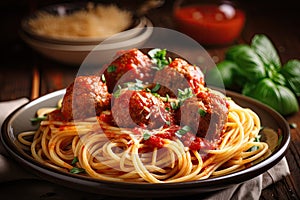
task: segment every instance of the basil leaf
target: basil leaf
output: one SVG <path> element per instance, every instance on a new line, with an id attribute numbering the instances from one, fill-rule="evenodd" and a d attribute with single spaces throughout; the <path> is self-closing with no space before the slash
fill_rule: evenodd
<path id="1" fill-rule="evenodd" d="M 288 115 L 296 112 L 299 110 L 298 103 L 296 97 L 291 90 L 290 91 L 287 87 L 280 85 L 276 85 L 271 79 L 267 78 L 260 80 L 257 84 L 246 84 L 241 92 L 245 95 L 253 98 L 258 100 L 263 103 L 271 107 L 283 115 Z"/>
<path id="2" fill-rule="evenodd" d="M 268 70 L 267 72 L 268 76 L 266 77 L 268 77 L 277 84 L 282 85 L 286 85 L 286 80 L 284 76 L 276 71 L 272 70 Z"/>
<path id="3" fill-rule="evenodd" d="M 250 46 L 246 45 L 236 45 L 228 49 L 225 56 L 228 60 L 230 60 L 234 62 L 238 65 L 237 72 L 239 76 L 243 76 L 240 78 L 244 78 L 251 82 L 256 82 L 262 78 L 266 77 L 266 72 L 265 67 L 259 56 L 256 53 Z"/>
<path id="4" fill-rule="evenodd" d="M 254 49 L 254 50 L 261 59 L 265 65 L 271 69 L 274 69 L 278 71 L 281 67 L 280 57 L 279 57 L 277 52 L 274 46 L 268 37 L 262 34 L 256 34 L 252 39 L 251 44 L 251 48 Z"/>
<path id="5" fill-rule="evenodd" d="M 289 87 L 296 95 L 298 98 L 300 95 L 300 61 L 295 59 L 291 60 L 289 60 L 283 67 L 280 72 L 285 78 L 286 80 L 287 87 Z"/>
<path id="6" fill-rule="evenodd" d="M 206 74 L 206 81 L 207 85 L 210 85 L 222 88 L 224 87 L 228 89 L 239 90 L 239 88 L 241 88 L 244 83 L 244 78 L 241 79 L 241 77 L 237 75 L 237 68 L 238 68 L 237 64 L 232 61 L 228 60 L 225 60 L 220 62 Z"/>

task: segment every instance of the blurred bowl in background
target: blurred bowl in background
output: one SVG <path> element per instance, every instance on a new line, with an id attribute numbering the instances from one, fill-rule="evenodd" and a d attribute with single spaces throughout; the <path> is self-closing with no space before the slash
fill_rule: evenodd
<path id="1" fill-rule="evenodd" d="M 70 65 L 81 65 L 85 58 L 93 51 L 93 53 L 98 55 L 99 62 L 102 62 L 119 50 L 134 48 L 137 48 L 146 42 L 151 35 L 153 30 L 152 23 L 146 18 L 142 19 L 146 25 L 142 28 L 136 28 L 139 33 L 133 37 L 122 40 L 121 38 L 124 38 L 124 34 L 127 35 L 127 31 L 122 32 L 111 37 L 97 44 L 67 44 L 62 44 L 54 43 L 37 39 L 23 32 L 20 33 L 21 37 L 26 43 L 38 52 L 47 57 L 59 62 Z"/>
<path id="2" fill-rule="evenodd" d="M 68 3 L 51 5 L 40 9 L 33 13 L 33 14 L 22 20 L 21 26 L 23 31 L 30 35 L 33 38 L 53 43 L 66 44 L 72 44 L 76 43 L 85 44 L 93 44 L 98 43 L 119 32 L 127 30 L 132 30 L 123 35 L 124 39 L 131 37 L 139 33 L 133 28 L 138 28 L 143 26 L 142 21 L 133 13 L 127 10 L 119 8 L 114 4 L 99 4 L 79 2 L 75 3 Z"/>
<path id="3" fill-rule="evenodd" d="M 113 9 L 115 14 L 120 16 L 114 18 L 112 11 L 108 16 L 111 19 L 103 19 L 99 16 L 107 13 L 98 14 L 101 12 L 107 12 L 102 10 L 95 10 L 96 8 L 93 4 L 91 8 L 85 3 L 68 3 L 49 6 L 41 9 L 26 18 L 22 19 L 20 35 L 23 40 L 36 51 L 45 56 L 56 61 L 71 65 L 80 65 L 91 51 L 95 51 L 100 59 L 105 58 L 112 52 L 115 52 L 120 49 L 125 49 L 137 47 L 145 42 L 149 38 L 152 33 L 153 26 L 150 20 L 145 17 L 138 17 L 126 10 L 121 14 L 119 8 L 104 6 L 105 10 Z M 68 23 L 74 23 L 74 26 L 63 25 L 61 20 L 67 20 Z M 32 26 L 33 21 L 43 17 L 43 21 L 38 21 L 36 26 Z M 92 16 L 86 12 L 97 12 L 97 14 L 93 13 Z M 107 22 L 100 24 L 100 20 L 104 20 Z M 117 23 L 123 23 L 120 27 Z M 124 25 L 124 18 L 127 25 Z M 71 16 L 71 18 L 63 18 Z M 98 8 L 103 5 L 98 5 Z M 88 16 L 88 19 L 83 18 Z M 110 25 L 114 22 L 113 26 Z"/>
<path id="4" fill-rule="evenodd" d="M 175 2 L 173 12 L 173 16 L 176 23 L 178 29 L 182 32 L 188 35 L 198 41 L 202 45 L 227 45 L 233 43 L 241 33 L 245 23 L 245 13 L 241 10 L 236 7 L 232 2 L 228 1 L 219 0 L 219 1 L 212 0 L 208 1 L 203 0 L 201 1 L 193 1 L 192 3 L 188 1 L 184 1 L 180 0 Z"/>

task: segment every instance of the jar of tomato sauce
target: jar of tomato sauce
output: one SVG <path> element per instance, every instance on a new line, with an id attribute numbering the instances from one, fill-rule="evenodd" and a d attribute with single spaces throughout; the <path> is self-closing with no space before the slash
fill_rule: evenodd
<path id="1" fill-rule="evenodd" d="M 218 1 L 210 0 L 206 1 L 203 0 L 199 1 L 193 1 L 193 3 L 187 3 L 187 1 L 179 1 L 175 2 L 174 6 L 173 15 L 178 30 L 188 35 L 197 41 L 202 45 L 227 45 L 233 43 L 241 33 L 245 23 L 245 14 L 242 10 L 237 8 L 231 1 Z"/>

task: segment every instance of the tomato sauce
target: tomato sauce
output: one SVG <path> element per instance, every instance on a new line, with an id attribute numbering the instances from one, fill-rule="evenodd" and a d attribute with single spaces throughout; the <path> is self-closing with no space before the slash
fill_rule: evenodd
<path id="1" fill-rule="evenodd" d="M 232 43 L 239 35 L 244 25 L 245 20 L 245 16 L 244 12 L 238 9 L 234 9 L 233 7 L 221 5 L 196 5 L 192 6 L 187 6 L 179 8 L 174 9 L 174 17 L 176 21 L 177 25 L 180 30 L 196 40 L 201 44 L 206 45 L 223 45 Z"/>

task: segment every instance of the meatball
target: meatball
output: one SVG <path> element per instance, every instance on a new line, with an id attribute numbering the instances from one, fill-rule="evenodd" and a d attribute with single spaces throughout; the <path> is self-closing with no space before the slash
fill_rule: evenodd
<path id="1" fill-rule="evenodd" d="M 130 49 L 132 50 L 122 51 L 118 52 L 117 57 L 112 63 L 107 66 L 104 72 L 105 79 L 106 79 L 109 92 L 112 93 L 116 85 L 116 84 L 121 85 L 127 82 L 135 82 L 136 79 L 142 80 L 143 82 L 147 82 L 152 79 L 151 66 L 151 61 L 149 57 L 137 49 Z"/>
<path id="2" fill-rule="evenodd" d="M 218 140 L 224 128 L 227 121 L 228 111 L 228 105 L 225 98 L 221 96 L 214 93 L 209 93 L 206 98 L 202 99 L 198 97 L 193 97 L 186 100 L 180 108 L 177 113 L 177 120 L 180 121 L 180 125 L 182 126 L 186 125 L 190 127 L 193 132 L 197 134 L 195 136 L 204 138 L 210 141 Z"/>
<path id="3" fill-rule="evenodd" d="M 108 93 L 107 87 L 105 83 L 100 80 L 102 79 L 98 76 L 78 76 L 71 85 L 68 86 L 62 102 L 62 106 L 61 111 L 64 116 L 69 120 L 74 119 L 81 119 L 98 115 L 104 110 L 109 109 L 111 100 L 111 94 Z"/>
<path id="4" fill-rule="evenodd" d="M 196 94 L 202 89 L 205 83 L 204 80 L 204 76 L 201 70 L 197 66 L 191 65 L 186 61 L 180 58 L 175 58 L 170 64 L 163 69 L 159 71 L 155 74 L 153 82 L 158 83 L 162 86 L 158 92 L 160 95 L 165 96 L 167 94 L 172 97 L 176 97 L 178 93 L 178 89 L 184 90 L 184 89 L 189 87 L 193 89 L 191 90 Z"/>
<path id="5" fill-rule="evenodd" d="M 120 127 L 129 127 L 131 128 L 137 126 L 146 127 L 150 129 L 158 128 L 163 126 L 171 121 L 173 117 L 166 109 L 164 104 L 162 100 L 158 98 L 151 93 L 144 91 L 138 91 L 126 90 L 121 93 L 121 95 L 113 100 L 112 110 L 112 114 L 116 124 Z"/>

